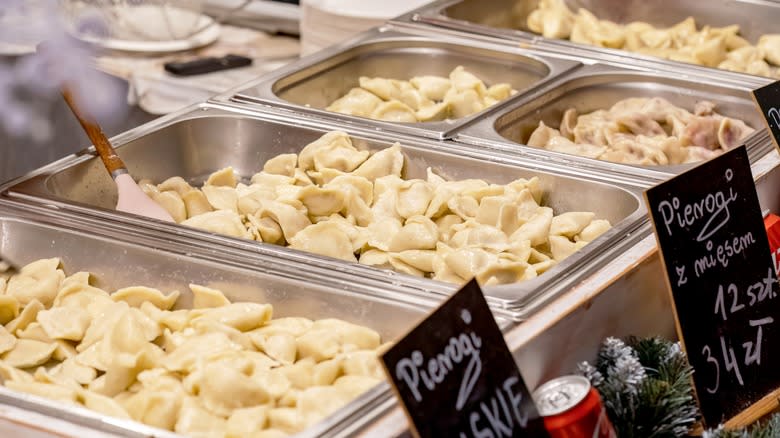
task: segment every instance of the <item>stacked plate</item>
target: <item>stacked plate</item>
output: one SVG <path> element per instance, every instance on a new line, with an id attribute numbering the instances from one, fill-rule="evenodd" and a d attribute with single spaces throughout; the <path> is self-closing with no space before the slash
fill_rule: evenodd
<path id="1" fill-rule="evenodd" d="M 429 2 L 429 0 L 395 0 L 391 2 L 384 0 L 301 0 L 301 53 L 305 55 L 343 41 L 361 32 L 380 25 L 389 19 Z"/>

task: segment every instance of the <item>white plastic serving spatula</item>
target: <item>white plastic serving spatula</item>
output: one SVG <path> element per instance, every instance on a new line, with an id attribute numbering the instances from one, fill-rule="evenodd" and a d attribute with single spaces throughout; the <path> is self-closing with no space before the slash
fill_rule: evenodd
<path id="1" fill-rule="evenodd" d="M 162 207 L 147 196 L 130 175 L 125 165 L 114 149 L 98 124 L 78 107 L 70 91 L 64 87 L 62 93 L 65 100 L 89 138 L 93 143 L 107 170 L 116 184 L 118 193 L 118 201 L 116 207 L 117 211 L 122 211 L 165 221 L 174 222 L 170 214 Z"/>

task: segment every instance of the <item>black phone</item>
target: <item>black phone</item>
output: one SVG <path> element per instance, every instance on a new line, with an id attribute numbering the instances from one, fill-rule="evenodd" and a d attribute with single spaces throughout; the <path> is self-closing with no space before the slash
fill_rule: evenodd
<path id="1" fill-rule="evenodd" d="M 166 63 L 164 65 L 165 70 L 174 75 L 181 76 L 188 76 L 197 75 L 219 71 L 252 65 L 252 59 L 247 57 L 229 54 L 219 58 L 214 57 L 200 58 L 183 62 L 179 62 L 175 61 Z"/>

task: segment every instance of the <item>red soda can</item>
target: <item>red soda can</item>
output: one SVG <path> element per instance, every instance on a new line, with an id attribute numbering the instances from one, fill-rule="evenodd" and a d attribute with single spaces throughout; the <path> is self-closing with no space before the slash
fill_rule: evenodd
<path id="1" fill-rule="evenodd" d="M 582 376 L 571 375 L 557 378 L 550 381 L 537 388 L 532 395 L 540 415 L 543 417 L 544 424 L 551 438 L 616 438 L 617 436 L 604 408 L 599 394 L 591 385 L 588 379 Z"/>

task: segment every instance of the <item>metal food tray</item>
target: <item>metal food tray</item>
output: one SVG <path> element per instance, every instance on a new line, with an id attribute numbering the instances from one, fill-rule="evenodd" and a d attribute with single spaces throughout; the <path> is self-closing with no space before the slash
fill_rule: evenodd
<path id="1" fill-rule="evenodd" d="M 770 83 L 771 79 L 692 64 L 684 63 L 622 50 L 605 48 L 563 40 L 546 38 L 530 31 L 527 26 L 527 17 L 538 6 L 539 0 L 438 0 L 392 20 L 393 24 L 404 26 L 430 26 L 469 34 L 516 41 L 523 45 L 530 44 L 541 50 L 556 52 L 567 55 L 588 57 L 620 63 L 682 71 L 689 70 L 718 77 L 727 76 Z M 591 11 L 596 17 L 622 24 L 638 21 L 645 22 L 657 27 L 669 27 L 691 16 L 695 18 L 698 28 L 706 25 L 718 27 L 736 24 L 740 26 L 740 34 L 754 44 L 762 34 L 777 33 L 776 18 L 780 12 L 780 2 L 769 0 L 713 0 L 709 1 L 685 0 L 564 0 L 574 13 L 581 7 Z"/>
<path id="2" fill-rule="evenodd" d="M 265 258 L 266 272 L 222 254 L 211 255 L 199 252 L 191 247 L 133 232 L 121 231 L 89 218 L 74 218 L 40 207 L 28 206 L 18 209 L 11 200 L 0 205 L 0 252 L 10 259 L 23 264 L 42 258 L 61 257 L 67 274 L 83 271 L 91 271 L 96 286 L 110 290 L 136 285 L 144 285 L 182 292 L 176 307 L 185 308 L 191 304 L 192 296 L 187 284 L 194 283 L 221 289 L 230 300 L 269 303 L 274 306 L 274 317 L 301 316 L 313 319 L 333 317 L 370 327 L 379 332 L 384 341 L 399 339 L 438 304 L 436 299 L 416 297 L 398 292 L 386 286 L 382 290 L 361 285 L 359 281 L 322 283 L 322 276 L 310 275 L 304 270 L 285 272 L 272 260 Z M 0 386 L 0 404 L 8 404 L 108 433 L 131 437 L 182 437 L 177 434 L 132 421 L 115 418 L 86 409 L 14 391 Z M 389 385 L 384 381 L 332 415 L 296 436 L 306 437 L 325 436 L 346 436 L 342 429 L 367 422 L 393 398 Z M 501 327 L 508 327 L 506 318 L 496 317 Z"/>
<path id="3" fill-rule="evenodd" d="M 346 43 L 329 48 L 290 64 L 253 82 L 222 94 L 216 100 L 241 102 L 254 105 L 269 105 L 290 111 L 393 131 L 440 139 L 447 138 L 451 132 L 515 99 L 524 92 L 578 66 L 578 62 L 535 54 L 507 45 L 486 43 L 467 39 L 436 37 L 400 32 L 382 28 L 372 30 Z M 358 84 L 359 76 L 379 77 L 406 80 L 419 75 L 438 75 L 446 77 L 459 64 L 489 85 L 505 82 L 511 84 L 518 94 L 470 116 L 448 121 L 409 123 L 396 123 L 325 111 L 326 107 Z"/>
<path id="4" fill-rule="evenodd" d="M 632 177 L 621 177 L 564 166 L 527 160 L 512 154 L 492 153 L 488 155 L 478 149 L 453 143 L 411 138 L 350 128 L 345 130 L 359 149 L 383 149 L 399 140 L 406 158 L 405 177 L 426 179 L 426 168 L 430 166 L 451 179 L 482 178 L 494 183 L 507 183 L 518 178 L 538 176 L 545 193 L 544 203 L 559 212 L 583 210 L 596 212 L 597 217 L 611 220 L 612 229 L 541 276 L 523 283 L 486 287 L 485 293 L 494 308 L 510 309 L 517 320 L 522 318 L 601 265 L 612 253 L 630 245 L 639 237 L 633 232 L 647 220 L 644 204 L 640 199 L 640 189 L 651 183 Z M 299 152 L 305 145 L 338 126 L 324 125 L 303 119 L 296 121 L 271 112 L 266 114 L 209 104 L 202 104 L 135 129 L 112 140 L 133 176 L 160 182 L 171 176 L 181 176 L 192 183 L 199 184 L 212 172 L 231 165 L 243 179 L 262 169 L 265 160 L 282 153 Z M 168 238 L 189 238 L 207 248 L 219 247 L 222 252 L 236 251 L 249 260 L 257 254 L 270 255 L 301 264 L 301 269 L 317 266 L 331 271 L 330 276 L 344 275 L 393 284 L 401 284 L 428 294 L 449 295 L 458 285 L 420 278 L 264 243 L 218 235 L 193 228 L 161 222 L 112 210 L 116 200 L 115 188 L 101 162 L 88 150 L 42 168 L 0 188 L 2 196 L 54 207 L 60 210 L 104 218 L 133 227 L 150 229 Z"/>
<path id="5" fill-rule="evenodd" d="M 694 167 L 697 163 L 675 165 L 645 166 L 616 163 L 526 146 L 526 142 L 540 120 L 550 127 L 558 128 L 565 110 L 574 107 L 581 114 L 609 108 L 619 100 L 632 97 L 662 97 L 674 104 L 691 111 L 698 101 L 709 100 L 716 104 L 715 111 L 729 117 L 741 119 L 756 130 L 744 140 L 752 160 L 758 159 L 774 148 L 762 116 L 752 99 L 749 88 L 723 84 L 703 78 L 687 77 L 673 77 L 658 73 L 630 70 L 604 64 L 594 64 L 585 66 L 562 77 L 536 92 L 521 99 L 459 132 L 456 137 L 458 141 L 490 148 L 548 155 L 550 159 L 571 162 L 585 162 L 588 166 L 603 167 L 618 172 L 637 173 L 651 176 L 656 173 L 662 178 L 671 174 L 677 174 Z"/>

